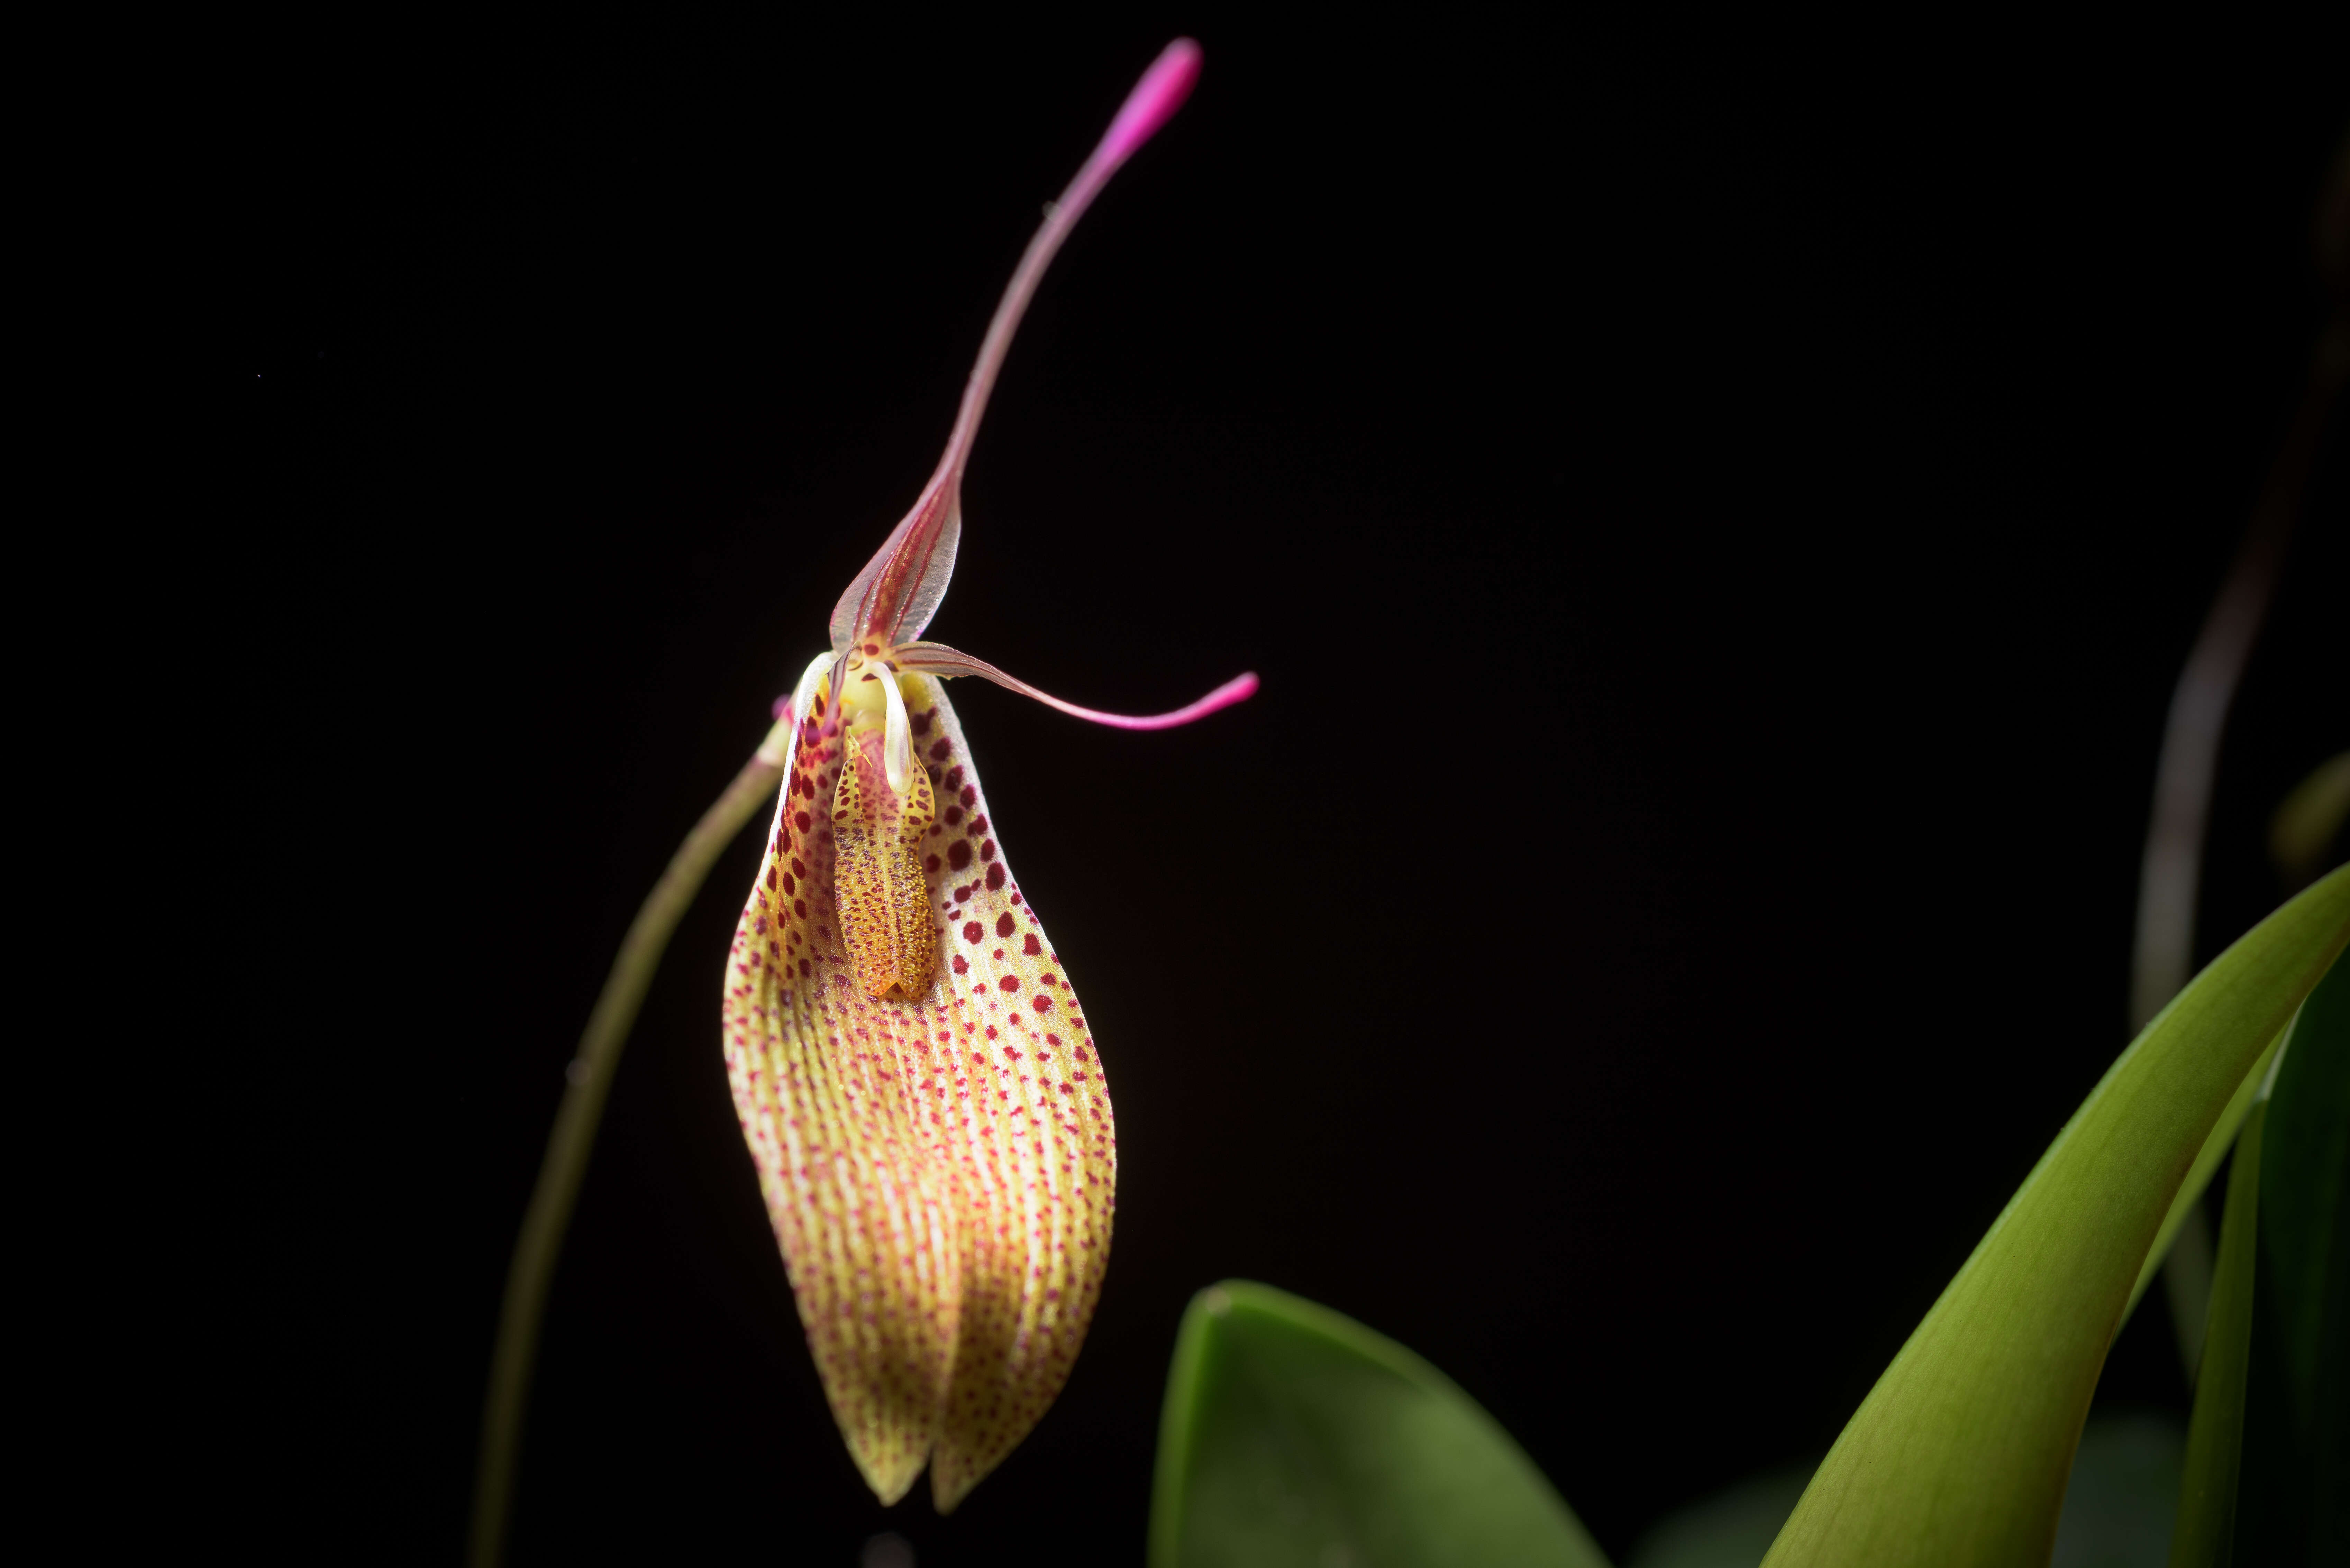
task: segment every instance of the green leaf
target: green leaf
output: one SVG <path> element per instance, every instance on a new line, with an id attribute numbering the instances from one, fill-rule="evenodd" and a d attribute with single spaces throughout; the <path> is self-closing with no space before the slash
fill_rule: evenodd
<path id="1" fill-rule="evenodd" d="M 2338 962 L 2304 1005 L 2272 1092 L 2269 1131 L 2262 1165 L 2262 1213 L 2261 1223 L 2296 1426 L 2308 1433 L 2316 1429 L 2321 1365 L 2327 1348 L 2341 1348 L 2345 1335 L 2326 1333 L 2329 1316 L 2337 1322 L 2346 1305 L 2339 1297 L 2346 1179 L 2350 1179 L 2350 965 Z"/>
<path id="2" fill-rule="evenodd" d="M 2184 1425 L 2171 1416 L 2144 1410 L 2093 1414 L 2085 1427 L 2069 1479 L 2052 1560 L 2053 1568 L 2162 1568 L 2168 1562 L 2186 1439 Z"/>
<path id="3" fill-rule="evenodd" d="M 2184 1425 L 2168 1415 L 2138 1409 L 2093 1414 L 2084 1429 L 2067 1487 L 2053 1558 L 2054 1568 L 2165 1568 L 2168 1558 L 2186 1435 Z M 1757 1568 L 1817 1466 L 1808 1462 L 1763 1472 L 1667 1516 L 1645 1532 L 1627 1560 L 1627 1568 Z"/>
<path id="4" fill-rule="evenodd" d="M 2253 1305 L 2262 1131 L 2269 1103 L 2256 1098 L 2241 1130 L 2230 1181 L 2182 1479 L 2170 1560 L 2172 1568 L 2222 1568 L 2230 1562 L 2235 1522 Z"/>
<path id="5" fill-rule="evenodd" d="M 2238 1563 L 2335 1564 L 2350 1562 L 2350 959 L 2339 961 L 2302 1008 L 2271 1092 L 2261 1158 L 2260 1246 L 2235 1552 Z"/>
<path id="6" fill-rule="evenodd" d="M 1227 1281 L 1195 1296 L 1180 1329 L 1162 1419 L 1150 1527 L 1150 1568 L 1409 1568 L 1442 1564 L 1606 1568 L 1606 1559 L 1537 1468 L 1498 1423 L 1443 1374 L 1403 1346 L 1331 1310 L 1262 1284 Z"/>
<path id="7" fill-rule="evenodd" d="M 2197 1155 L 2253 1064 L 2350 937 L 2350 867 L 2314 884 L 2219 957 L 2146 1027 L 2068 1122 L 1839 1437 L 1765 1561 L 1777 1565 L 1997 1564 L 2048 1563 L 2071 1461 L 2097 1375 L 2156 1234 Z"/>
<path id="8" fill-rule="evenodd" d="M 2125 1324 L 2135 1311 L 2149 1284 L 2157 1277 L 2187 1216 L 2202 1199 L 2219 1168 L 2230 1151 L 2284 1035 L 2281 1033 L 2246 1074 L 2197 1156 L 2157 1232 L 2157 1237 L 2143 1263 L 2123 1314 Z"/>

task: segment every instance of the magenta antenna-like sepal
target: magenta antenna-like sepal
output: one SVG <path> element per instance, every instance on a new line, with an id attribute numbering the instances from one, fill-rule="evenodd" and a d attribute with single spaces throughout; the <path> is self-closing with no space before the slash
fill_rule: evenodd
<path id="1" fill-rule="evenodd" d="M 1091 201 L 1118 168 L 1179 109 L 1198 79 L 1202 57 L 1198 44 L 1181 37 L 1170 44 L 1140 78 L 1099 143 L 1058 200 L 1048 206 L 1044 223 L 1026 248 L 994 314 L 969 378 L 941 462 L 917 501 L 837 603 L 828 629 L 836 653 L 866 638 L 890 644 L 918 639 L 933 617 L 951 578 L 961 532 L 960 484 L 982 415 L 1019 321 L 1050 262 Z"/>
<path id="2" fill-rule="evenodd" d="M 1123 715 L 1085 708 L 1053 696 L 976 658 L 940 643 L 918 642 L 900 646 L 894 661 L 902 669 L 942 677 L 976 676 L 1028 697 L 1064 713 L 1102 725 L 1134 731 L 1161 730 L 1185 725 L 1248 699 L 1258 690 L 1259 679 L 1253 672 L 1244 672 L 1182 708 L 1158 715 Z"/>
<path id="3" fill-rule="evenodd" d="M 1200 47 L 1190 38 L 1179 38 L 1169 45 L 1134 88 L 1089 161 L 1107 165 L 1103 171 L 1107 172 L 1147 141 L 1178 110 L 1195 87 L 1203 59 Z"/>

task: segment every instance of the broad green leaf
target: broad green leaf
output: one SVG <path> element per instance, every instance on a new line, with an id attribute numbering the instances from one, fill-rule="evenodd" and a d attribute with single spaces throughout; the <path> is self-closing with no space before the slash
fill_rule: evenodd
<path id="1" fill-rule="evenodd" d="M 2184 1424 L 2166 1414 L 2125 1410 L 2093 1415 L 2086 1424 L 2074 1461 L 2052 1560 L 2053 1568 L 2165 1568 L 2168 1558 L 2186 1435 Z M 1645 1533 L 1627 1559 L 1627 1568 L 1756 1568 L 1817 1467 L 1805 1463 L 1762 1473 L 1668 1516 Z"/>
<path id="2" fill-rule="evenodd" d="M 1262 1284 L 1227 1281 L 1196 1295 L 1180 1330 L 1162 1418 L 1150 1527 L 1150 1568 L 1408 1568 L 1508 1564 L 1534 1568 L 1606 1568 L 1606 1559 L 1538 1469 L 1496 1421 L 1444 1375 L 1407 1348 L 1331 1310 Z"/>
<path id="3" fill-rule="evenodd" d="M 2241 1563 L 2350 1563 L 2350 960 L 2340 961 L 2303 1005 L 2276 1076 L 2268 1107 L 2261 1159 L 2260 1247 L 2234 1560 Z"/>
<path id="4" fill-rule="evenodd" d="M 2193 1162 L 2157 1233 L 2156 1240 L 2143 1263 L 2123 1314 L 2126 1323 L 2163 1265 L 2178 1232 L 2191 1210 L 2200 1202 L 2219 1168 L 2232 1148 L 2259 1087 L 2267 1074 L 2284 1036 L 2282 1033 L 2262 1054 L 2239 1085 Z"/>
<path id="5" fill-rule="evenodd" d="M 2199 1363 L 2194 1406 L 2171 1553 L 2171 1568 L 2223 1568 L 2230 1561 L 2235 1521 L 2252 1314 L 2261 1178 L 2261 1144 L 2268 1102 L 2258 1098 L 2244 1121 L 2230 1180 L 2202 1355 Z"/>
<path id="6" fill-rule="evenodd" d="M 2350 937 L 2350 868 L 2337 869 L 2268 918 L 2210 965 L 2144 1029 L 2068 1122 L 1839 1437 L 1765 1561 L 1779 1565 L 1983 1564 L 2002 1567 L 2049 1562 L 2069 1468 L 2097 1375 L 2155 1237 L 2195 1158 L 2252 1065 Z"/>

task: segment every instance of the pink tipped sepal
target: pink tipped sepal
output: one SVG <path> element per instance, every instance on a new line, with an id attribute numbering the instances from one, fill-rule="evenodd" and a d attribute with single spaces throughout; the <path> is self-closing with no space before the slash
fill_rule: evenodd
<path id="1" fill-rule="evenodd" d="M 830 624 L 830 641 L 837 653 L 867 639 L 891 645 L 920 636 L 942 599 L 952 573 L 962 527 L 960 483 L 986 404 L 1015 329 L 1046 267 L 1071 229 L 1118 167 L 1168 120 L 1188 97 L 1201 72 L 1201 50 L 1187 37 L 1170 44 L 1139 80 L 1094 152 L 1054 204 L 1021 258 L 983 338 L 939 466 L 912 508 L 837 602 Z"/>
<path id="2" fill-rule="evenodd" d="M 1245 671 L 1183 708 L 1161 714 L 1139 716 L 1117 714 L 1085 708 L 1054 697 L 973 657 L 942 644 L 921 642 L 900 645 L 892 658 L 899 668 L 945 678 L 973 674 L 1066 713 L 1101 725 L 1134 731 L 1157 731 L 1188 724 L 1252 697 L 1259 687 L 1258 676 Z"/>
<path id="3" fill-rule="evenodd" d="M 1187 37 L 1180 37 L 1170 44 L 1135 86 L 1089 161 L 1114 167 L 1136 151 L 1171 118 L 1191 93 L 1201 69 L 1202 53 L 1199 44 Z"/>

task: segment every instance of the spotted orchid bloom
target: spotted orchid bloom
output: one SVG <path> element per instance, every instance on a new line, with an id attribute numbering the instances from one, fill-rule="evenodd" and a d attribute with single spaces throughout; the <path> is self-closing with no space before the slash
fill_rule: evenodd
<path id="1" fill-rule="evenodd" d="M 790 724 L 779 809 L 730 954 L 723 1002 L 724 1051 L 733 1097 L 827 1396 L 856 1464 L 885 1505 L 904 1496 L 928 1461 L 939 1511 L 953 1508 L 1034 1427 L 1066 1379 L 1098 1296 L 1110 1237 L 1117 1145 L 1102 1062 L 1063 962 L 1010 868 L 944 680 L 975 674 L 1089 721 L 1134 730 L 1177 726 L 1247 698 L 1257 682 L 1244 674 L 1180 711 L 1145 718 L 1095 712 L 1050 697 L 956 649 L 919 639 L 946 589 L 960 538 L 960 482 L 994 379 L 1024 309 L 1060 244 L 1110 174 L 1178 109 L 1198 76 L 1198 47 L 1179 39 L 1151 66 L 1026 250 L 986 334 L 941 462 L 914 506 L 838 600 L 827 650 L 811 662 L 783 710 Z"/>

